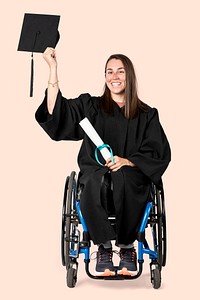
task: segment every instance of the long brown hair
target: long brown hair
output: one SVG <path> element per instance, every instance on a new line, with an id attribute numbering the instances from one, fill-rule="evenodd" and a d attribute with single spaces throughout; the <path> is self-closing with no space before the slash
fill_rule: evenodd
<path id="1" fill-rule="evenodd" d="M 142 111 L 146 111 L 148 107 L 145 103 L 144 103 L 138 98 L 137 87 L 137 83 L 135 71 L 133 65 L 133 64 L 130 59 L 126 56 L 122 54 L 112 54 L 108 59 L 105 66 L 105 73 L 106 71 L 108 62 L 112 59 L 116 59 L 121 60 L 124 66 L 126 74 L 125 100 L 124 112 L 124 116 L 128 119 L 131 119 L 135 117 Z M 101 106 L 105 112 L 110 113 L 112 113 L 113 109 L 113 102 L 110 91 L 106 84 L 105 83 L 104 92 L 101 98 Z"/>

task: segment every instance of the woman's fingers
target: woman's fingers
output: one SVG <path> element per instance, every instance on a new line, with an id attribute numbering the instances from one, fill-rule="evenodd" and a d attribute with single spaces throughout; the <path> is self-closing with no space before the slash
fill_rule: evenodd
<path id="1" fill-rule="evenodd" d="M 56 52 L 54 48 L 48 47 L 47 47 L 43 54 L 43 57 L 48 64 L 50 66 L 55 65 L 57 63 L 56 60 Z"/>
<path id="2" fill-rule="evenodd" d="M 118 170 L 123 166 L 130 166 L 132 167 L 136 165 L 127 159 L 118 156 L 114 156 L 114 164 L 111 160 L 111 158 L 108 159 L 105 165 L 106 166 L 112 171 L 113 171 L 113 172 Z"/>
<path id="3" fill-rule="evenodd" d="M 123 159 L 117 156 L 114 156 L 114 164 L 109 157 L 108 161 L 107 159 L 106 166 L 112 171 L 116 171 L 120 169 L 123 164 Z"/>
<path id="4" fill-rule="evenodd" d="M 109 159 L 108 159 L 106 163 L 106 166 L 109 168 L 114 165 L 116 162 L 116 156 L 113 157 L 114 163 L 113 165 L 113 163 L 110 157 Z"/>

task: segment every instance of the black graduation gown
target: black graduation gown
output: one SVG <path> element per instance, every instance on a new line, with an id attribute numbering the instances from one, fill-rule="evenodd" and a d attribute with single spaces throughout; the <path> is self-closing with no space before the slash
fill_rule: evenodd
<path id="1" fill-rule="evenodd" d="M 36 119 L 42 127 L 53 140 L 83 140 L 78 156 L 78 164 L 80 168 L 80 184 L 84 187 L 81 196 L 81 210 L 89 231 L 91 238 L 96 245 L 114 239 L 120 244 L 128 244 L 132 242 L 136 239 L 136 231 L 145 208 L 149 193 L 149 179 L 156 184 L 160 184 L 162 175 L 166 169 L 170 161 L 170 147 L 166 136 L 160 123 L 157 109 L 149 107 L 149 111 L 141 113 L 137 118 L 129 120 L 125 118 L 120 107 L 113 100 L 113 114 L 109 115 L 99 108 L 100 97 L 93 97 L 88 94 L 81 94 L 77 99 L 65 99 L 59 91 L 54 109 L 51 116 L 48 112 L 46 95 L 43 102 L 36 111 Z M 85 117 L 88 118 L 104 142 L 110 145 L 115 155 L 126 158 L 133 162 L 136 167 L 124 166 L 116 172 L 111 172 L 113 184 L 113 198 L 116 214 L 116 233 L 107 218 L 107 213 L 101 202 L 100 192 L 102 176 L 108 172 L 108 168 L 104 166 L 100 166 L 95 159 L 95 146 L 82 129 L 78 123 Z M 104 163 L 103 159 L 99 153 L 99 159 Z"/>

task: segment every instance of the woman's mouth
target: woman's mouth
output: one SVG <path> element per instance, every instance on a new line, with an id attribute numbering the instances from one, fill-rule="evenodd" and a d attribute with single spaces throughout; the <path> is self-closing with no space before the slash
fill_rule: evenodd
<path id="1" fill-rule="evenodd" d="M 122 83 L 118 82 L 113 82 L 110 84 L 114 87 L 117 87 Z"/>

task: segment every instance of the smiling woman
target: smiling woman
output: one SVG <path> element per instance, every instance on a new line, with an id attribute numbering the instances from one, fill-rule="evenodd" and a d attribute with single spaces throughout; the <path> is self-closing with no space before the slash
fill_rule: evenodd
<path id="1" fill-rule="evenodd" d="M 113 55 L 107 60 L 105 68 L 105 89 L 102 97 L 95 97 L 88 94 L 82 94 L 75 99 L 64 99 L 58 86 L 57 63 L 55 49 L 49 48 L 44 52 L 44 57 L 50 68 L 49 83 L 45 99 L 36 112 L 36 119 L 42 127 L 53 140 L 83 140 L 78 157 L 78 163 L 80 168 L 79 183 L 82 188 L 80 198 L 81 211 L 88 228 L 89 233 L 93 243 L 99 245 L 97 257 L 96 272 L 108 276 L 113 274 L 114 270 L 112 259 L 112 247 L 111 240 L 116 239 L 116 245 L 120 247 L 120 262 L 118 272 L 124 275 L 131 275 L 137 271 L 136 254 L 133 243 L 137 236 L 137 229 L 146 204 L 149 193 L 149 180 L 161 185 L 161 177 L 167 167 L 170 160 L 170 146 L 160 123 L 157 110 L 148 106 L 138 98 L 135 73 L 132 63 L 129 58 L 121 54 Z M 87 117 L 105 143 L 112 148 L 114 155 L 114 161 L 109 158 L 106 163 L 101 156 L 99 165 L 95 158 L 95 147 L 93 143 L 84 133 L 78 122 Z M 112 226 L 108 218 L 108 204 L 103 202 L 101 184 L 109 178 L 112 188 L 112 199 L 114 206 L 116 218 L 116 231 Z"/>
<path id="2" fill-rule="evenodd" d="M 112 113 L 113 105 L 113 99 L 121 108 L 122 104 L 120 103 L 124 103 L 124 114 L 126 118 L 130 119 L 136 117 L 140 111 L 147 111 L 149 107 L 138 98 L 137 89 L 137 82 L 134 68 L 132 63 L 130 59 L 126 56 L 122 54 L 112 54 L 108 59 L 105 66 L 105 88 L 104 93 L 102 96 L 102 102 L 101 104 L 103 109 L 108 113 Z"/>

